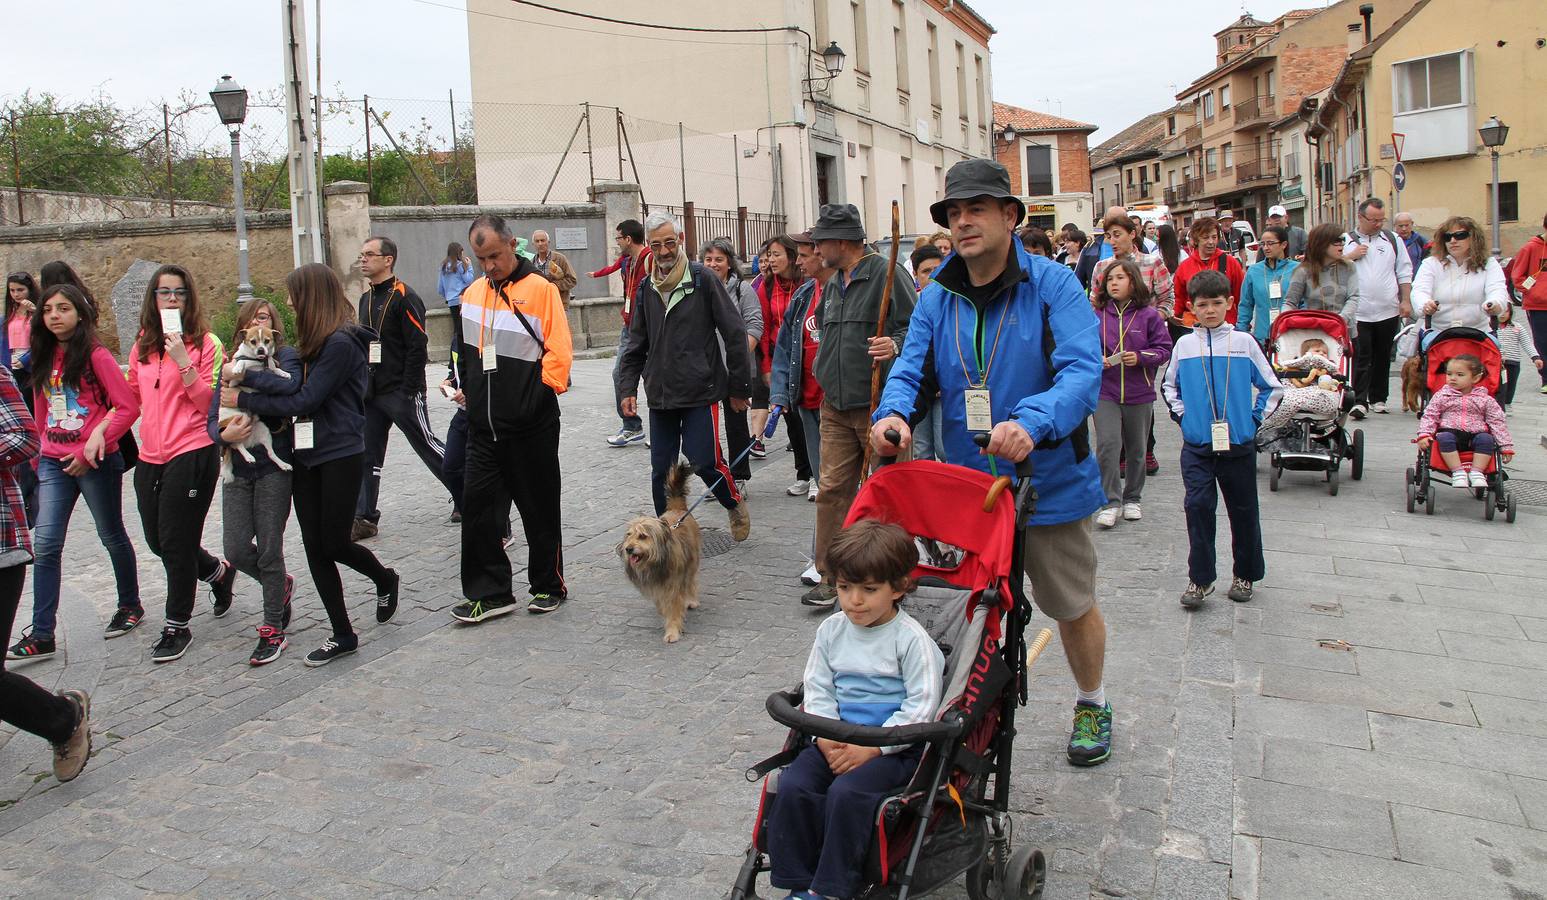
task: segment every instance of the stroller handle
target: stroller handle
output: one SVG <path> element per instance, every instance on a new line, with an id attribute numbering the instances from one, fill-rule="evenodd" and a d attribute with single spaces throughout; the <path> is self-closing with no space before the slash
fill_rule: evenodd
<path id="1" fill-rule="evenodd" d="M 794 691 L 781 691 L 770 694 L 766 703 L 767 712 L 777 722 L 807 735 L 866 747 L 885 747 L 955 739 L 962 733 L 963 725 L 959 716 L 942 721 L 890 727 L 865 726 L 806 713 L 795 706 L 801 701 L 802 692 L 798 689 Z"/>

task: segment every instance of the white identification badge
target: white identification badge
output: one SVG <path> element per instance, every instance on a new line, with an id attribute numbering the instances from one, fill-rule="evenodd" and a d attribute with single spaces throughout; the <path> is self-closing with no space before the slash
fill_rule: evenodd
<path id="1" fill-rule="evenodd" d="M 964 396 L 967 430 L 977 432 L 984 432 L 991 431 L 993 427 L 992 409 L 990 392 L 985 389 L 967 389 Z"/>
<path id="2" fill-rule="evenodd" d="M 1270 300 L 1278 300 L 1282 299 L 1283 295 L 1282 287 L 1281 283 L 1274 281 L 1268 282 L 1268 295 Z"/>
<path id="3" fill-rule="evenodd" d="M 368 364 L 380 364 L 382 361 L 382 343 L 378 340 L 369 341 L 368 350 Z"/>
<path id="4" fill-rule="evenodd" d="M 1224 452 L 1230 450 L 1230 434 L 1228 422 L 1212 422 L 1211 427 L 1212 450 L 1216 452 Z"/>
<path id="5" fill-rule="evenodd" d="M 182 333 L 182 328 L 180 310 L 175 308 L 171 309 L 163 309 L 159 310 L 163 334 L 178 334 Z"/>
<path id="6" fill-rule="evenodd" d="M 294 423 L 293 446 L 294 450 L 312 450 L 314 446 L 314 423 L 309 419 L 297 419 Z"/>
<path id="7" fill-rule="evenodd" d="M 67 408 L 66 399 L 62 391 L 50 392 L 49 399 L 49 416 L 55 422 L 61 422 L 66 418 L 67 412 Z"/>
<path id="8" fill-rule="evenodd" d="M 495 343 L 490 343 L 483 346 L 481 353 L 482 363 L 482 370 L 484 373 L 497 371 L 497 355 Z"/>
<path id="9" fill-rule="evenodd" d="M 12 368 L 16 368 L 20 367 L 22 356 L 28 351 L 24 349 L 15 349 L 13 348 L 11 352 L 11 359 L 10 363 Z"/>
<path id="10" fill-rule="evenodd" d="M 1533 275 L 1525 279 L 1521 285 L 1523 291 L 1530 291 L 1536 282 L 1536 276 Z"/>

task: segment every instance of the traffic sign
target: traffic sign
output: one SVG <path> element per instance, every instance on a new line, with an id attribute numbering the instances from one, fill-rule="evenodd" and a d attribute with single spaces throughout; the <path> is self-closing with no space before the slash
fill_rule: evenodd
<path id="1" fill-rule="evenodd" d="M 1398 163 L 1402 163 L 1402 157 L 1405 141 L 1405 133 L 1392 133 L 1392 141 L 1395 157 Z"/>
<path id="2" fill-rule="evenodd" d="M 1396 190 L 1400 191 L 1405 189 L 1407 182 L 1407 175 L 1404 163 L 1398 162 L 1394 167 L 1392 173 L 1392 179 Z"/>

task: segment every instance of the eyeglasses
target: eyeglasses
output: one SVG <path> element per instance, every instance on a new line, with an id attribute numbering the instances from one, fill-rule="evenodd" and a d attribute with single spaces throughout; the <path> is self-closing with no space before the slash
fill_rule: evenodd
<path id="1" fill-rule="evenodd" d="M 1282 246 L 1283 242 L 1272 240 L 1264 239 L 1260 241 L 1261 246 L 1266 247 Z"/>
<path id="2" fill-rule="evenodd" d="M 385 254 L 373 252 L 362 252 L 358 254 L 358 258 L 362 259 L 366 259 L 385 256 Z"/>
<path id="3" fill-rule="evenodd" d="M 1460 231 L 1445 232 L 1442 237 L 1447 241 L 1456 241 L 1468 239 L 1470 236 L 1470 230 L 1464 230 Z"/>
<path id="4" fill-rule="evenodd" d="M 167 298 L 171 297 L 182 298 L 186 298 L 189 293 L 187 289 L 183 288 L 157 288 L 154 295 L 160 298 Z"/>
<path id="5" fill-rule="evenodd" d="M 652 241 L 648 245 L 652 252 L 659 252 L 662 250 L 676 250 L 679 246 L 679 241 L 675 239 L 669 239 L 663 242 L 657 241 Z"/>

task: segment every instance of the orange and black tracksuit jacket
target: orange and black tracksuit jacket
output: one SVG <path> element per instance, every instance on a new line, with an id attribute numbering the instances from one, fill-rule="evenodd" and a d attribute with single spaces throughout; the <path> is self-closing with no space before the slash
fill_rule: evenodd
<path id="1" fill-rule="evenodd" d="M 540 274 L 530 261 L 518 255 L 516 271 L 496 285 L 485 275 L 466 288 L 461 297 L 462 346 L 457 356 L 470 430 L 498 440 L 556 426 L 559 415 L 557 396 L 566 390 L 573 359 L 571 333 L 557 287 Z M 487 371 L 482 353 L 491 349 L 496 358 L 493 371 Z"/>
<path id="2" fill-rule="evenodd" d="M 428 357 L 428 343 L 425 325 L 426 312 L 423 302 L 411 288 L 395 277 L 380 284 L 372 285 L 360 299 L 358 309 L 359 322 L 374 332 L 381 345 L 381 363 L 371 365 L 371 396 L 380 396 L 396 392 L 423 394 L 426 389 L 425 369 Z"/>

